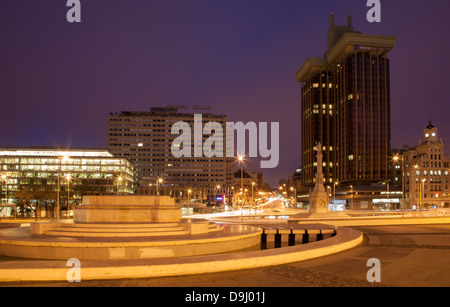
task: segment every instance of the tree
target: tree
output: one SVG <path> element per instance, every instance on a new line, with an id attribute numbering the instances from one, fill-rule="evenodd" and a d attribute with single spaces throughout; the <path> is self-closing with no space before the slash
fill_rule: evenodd
<path id="1" fill-rule="evenodd" d="M 39 213 L 41 205 L 48 202 L 49 200 L 53 200 L 55 196 L 51 186 L 40 184 L 42 185 L 30 185 L 22 186 L 19 191 L 14 194 L 17 199 L 17 204 L 23 207 L 29 208 L 33 211 L 35 215 L 35 219 L 38 220 L 39 218 Z M 34 200 L 35 207 L 32 206 Z"/>
<path id="2" fill-rule="evenodd" d="M 17 206 L 21 206 L 22 208 L 25 206 L 30 206 L 31 208 L 33 210 L 31 206 L 30 205 L 32 200 L 34 199 L 33 191 L 32 190 L 31 186 L 26 185 L 28 186 L 22 186 L 19 190 L 15 192 L 15 197 L 17 198 L 17 202 L 16 211 L 17 213 Z M 38 208 L 34 209 L 37 210 L 37 209 Z M 37 218 L 37 213 L 36 216 Z"/>

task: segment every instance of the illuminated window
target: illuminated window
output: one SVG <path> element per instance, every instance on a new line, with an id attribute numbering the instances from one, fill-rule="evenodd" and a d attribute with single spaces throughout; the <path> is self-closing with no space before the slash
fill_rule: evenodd
<path id="1" fill-rule="evenodd" d="M 348 158 L 349 161 L 353 161 L 354 158 L 353 155 L 349 155 Z"/>

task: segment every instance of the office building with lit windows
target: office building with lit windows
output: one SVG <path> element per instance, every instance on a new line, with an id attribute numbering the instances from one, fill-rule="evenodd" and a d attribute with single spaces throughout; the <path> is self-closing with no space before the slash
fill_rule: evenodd
<path id="1" fill-rule="evenodd" d="M 8 205 L 11 209 L 18 201 L 17 194 L 22 188 L 30 192 L 46 191 L 45 198 L 39 201 L 48 204 L 55 204 L 57 199 L 58 181 L 60 188 L 60 197 L 61 209 L 68 205 L 66 200 L 70 199 L 70 204 L 80 204 L 84 195 L 101 195 L 134 194 L 134 173 L 132 164 L 127 158 L 114 157 L 109 151 L 102 149 L 79 149 L 35 148 L 0 148 L 1 202 Z"/>
<path id="2" fill-rule="evenodd" d="M 348 186 L 361 186 L 388 180 L 389 174 L 389 162 L 391 153 L 390 142 L 390 80 L 388 52 L 395 46 L 396 37 L 364 34 L 353 30 L 351 15 L 348 15 L 348 26 L 335 26 L 333 12 L 330 17 L 330 25 L 328 35 L 328 49 L 323 57 L 309 57 L 295 76 L 301 87 L 301 166 L 303 186 L 313 186 L 317 169 L 316 160 L 317 149 L 316 143 L 321 142 L 323 154 L 323 164 L 324 184 L 331 186 L 336 182 Z"/>
<path id="3" fill-rule="evenodd" d="M 202 200 L 210 199 L 211 195 L 225 194 L 232 185 L 234 174 L 234 158 L 220 157 L 207 157 L 203 155 L 198 157 L 174 157 L 171 150 L 172 142 L 181 135 L 172 133 L 172 127 L 179 122 L 187 123 L 191 128 L 191 136 L 194 137 L 194 113 L 180 112 L 175 108 L 153 108 L 148 111 L 123 111 L 119 113 L 110 113 L 108 117 L 108 132 L 107 147 L 115 156 L 127 158 L 133 163 L 136 173 L 136 179 L 139 185 L 138 194 L 151 195 L 159 194 L 173 196 L 179 201 L 187 201 L 187 191 L 191 188 L 193 197 Z M 226 116 L 207 113 L 201 113 L 202 121 L 201 132 L 207 122 L 216 122 L 220 124 L 223 131 L 225 145 Z M 202 145 L 210 135 L 204 134 L 202 138 Z M 158 183 L 158 179 L 162 179 L 162 183 Z M 195 146 L 193 139 L 191 144 Z"/>

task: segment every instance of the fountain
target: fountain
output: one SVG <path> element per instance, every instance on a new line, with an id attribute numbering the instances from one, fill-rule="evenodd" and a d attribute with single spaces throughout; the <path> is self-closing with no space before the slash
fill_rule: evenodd
<path id="1" fill-rule="evenodd" d="M 74 219 L 66 221 L 48 221 L 31 223 L 29 229 L 25 227 L 13 228 L 3 232 L 0 241 L 0 255 L 25 258 L 40 259 L 63 259 L 76 258 L 80 260 L 106 260 L 159 258 L 201 255 L 228 252 L 247 248 L 260 244 L 261 229 L 250 225 L 233 225 L 219 224 L 202 219 L 188 218 L 182 218 L 180 207 L 175 204 L 173 199 L 167 196 L 84 196 L 82 205 L 77 206 L 74 211 Z"/>

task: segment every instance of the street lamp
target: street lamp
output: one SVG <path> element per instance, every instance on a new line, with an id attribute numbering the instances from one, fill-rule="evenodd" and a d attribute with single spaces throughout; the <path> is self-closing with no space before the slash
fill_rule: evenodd
<path id="1" fill-rule="evenodd" d="M 213 190 L 214 194 L 213 192 L 214 197 L 213 195 L 214 199 L 213 197 L 213 205 L 215 209 L 216 200 L 217 200 L 216 194 L 217 196 L 217 190 L 221 189 L 220 188 L 220 185 L 216 185 Z"/>
<path id="2" fill-rule="evenodd" d="M 188 192 L 188 203 L 187 210 L 187 214 L 189 214 L 190 200 L 190 195 L 192 192 L 192 190 L 190 189 L 186 192 Z"/>
<path id="3" fill-rule="evenodd" d="M 334 181 L 333 190 L 333 204 L 335 207 L 336 193 L 336 187 L 339 183 L 337 180 L 335 183 Z"/>
<path id="4" fill-rule="evenodd" d="M 162 178 L 158 178 L 157 181 L 157 196 L 161 195 L 159 193 L 159 185 L 163 183 L 163 179 Z"/>
<path id="5" fill-rule="evenodd" d="M 6 188 L 5 194 L 6 202 L 4 207 L 5 211 L 5 219 L 7 218 L 8 198 L 8 188 L 7 177 L 6 175 L 2 175 L 2 180 L 4 180 Z"/>
<path id="6" fill-rule="evenodd" d="M 57 182 L 57 200 L 56 215 L 56 219 L 59 219 L 60 201 L 60 179 L 61 165 L 63 162 L 65 163 L 69 161 L 69 157 L 67 156 L 60 156 L 58 157 L 59 161 L 58 175 Z"/>
<path id="7" fill-rule="evenodd" d="M 230 205 L 232 202 L 234 207 L 234 186 L 232 186 L 231 189 L 230 198 L 231 196 L 230 201 Z"/>
<path id="8" fill-rule="evenodd" d="M 256 182 L 252 182 L 252 203 L 254 203 L 254 197 L 253 190 L 255 183 Z"/>
<path id="9" fill-rule="evenodd" d="M 244 160 L 244 156 L 238 156 L 238 162 L 240 163 L 241 167 L 241 188 L 242 192 L 244 190 L 243 187 L 243 170 Z M 243 193 L 242 195 L 241 206 L 243 206 L 243 201 L 244 201 L 243 197 Z"/>
<path id="10" fill-rule="evenodd" d="M 419 205 L 420 207 L 421 197 L 421 189 L 420 176 L 420 172 L 418 164 L 415 164 L 414 166 L 415 172 L 415 176 L 417 176 L 417 172 L 419 172 L 419 174 L 416 182 L 419 184 Z M 417 185 L 416 183 L 414 184 L 415 188 L 415 200 L 417 203 Z M 416 178 L 415 179 L 416 181 Z"/>
<path id="11" fill-rule="evenodd" d="M 353 210 L 353 185 L 350 185 L 351 191 L 351 210 Z"/>
<path id="12" fill-rule="evenodd" d="M 426 180 L 425 178 L 423 179 L 419 182 L 421 184 L 420 189 L 420 199 L 419 209 L 418 211 L 420 215 L 420 209 L 422 206 L 424 201 L 424 197 L 422 199 L 422 194 L 424 195 L 424 184 Z"/>
<path id="13" fill-rule="evenodd" d="M 383 185 L 386 185 L 387 189 L 386 191 L 387 199 L 387 203 L 386 203 L 389 211 L 390 209 L 389 194 L 389 182 L 383 182 Z"/>
<path id="14" fill-rule="evenodd" d="M 404 163 L 403 154 L 401 157 L 401 163 L 402 179 L 402 204 L 401 202 L 402 210 L 402 219 L 404 216 L 404 212 L 405 194 L 405 185 Z M 393 157 L 394 161 L 398 161 L 400 158 L 398 155 L 397 155 Z"/>
<path id="15" fill-rule="evenodd" d="M 70 183 L 71 177 L 69 173 L 67 176 L 66 174 L 67 186 L 67 198 L 68 196 L 67 203 L 67 211 L 69 211 L 69 207 L 70 203 L 69 205 L 70 197 Z"/>

